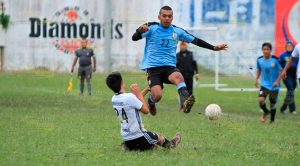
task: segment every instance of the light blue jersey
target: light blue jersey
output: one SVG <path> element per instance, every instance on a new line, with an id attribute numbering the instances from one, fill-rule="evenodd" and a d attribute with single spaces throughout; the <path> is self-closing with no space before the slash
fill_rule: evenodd
<path id="1" fill-rule="evenodd" d="M 280 89 L 280 85 L 279 83 L 277 87 L 273 87 L 273 83 L 277 80 L 278 76 L 279 76 L 282 69 L 281 65 L 280 65 L 278 60 L 276 57 L 272 56 L 268 59 L 266 59 L 262 56 L 257 59 L 257 69 L 261 71 L 261 86 L 271 91 L 274 91 Z"/>
<path id="2" fill-rule="evenodd" d="M 173 25 L 169 26 L 168 28 L 164 28 L 161 24 L 154 22 L 152 23 L 148 23 L 149 30 L 146 32 L 142 34 L 142 38 L 146 38 L 146 43 L 144 51 L 144 54 L 141 65 L 141 69 L 144 70 L 148 68 L 164 66 L 172 66 L 176 67 L 176 52 L 178 41 L 184 41 L 190 43 L 196 38 L 184 30 L 180 28 Z"/>

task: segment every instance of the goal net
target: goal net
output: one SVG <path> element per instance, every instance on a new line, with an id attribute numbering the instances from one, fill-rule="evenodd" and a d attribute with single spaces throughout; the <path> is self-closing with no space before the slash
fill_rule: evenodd
<path id="1" fill-rule="evenodd" d="M 200 76 L 200 80 L 195 82 L 195 87 L 212 87 L 220 91 L 257 91 L 258 89 L 254 87 L 255 78 L 256 72 L 256 61 L 258 53 L 256 48 L 247 49 L 243 49 L 243 42 L 239 41 L 234 41 L 230 43 L 228 43 L 230 48 L 226 51 L 222 51 L 218 52 L 205 49 L 196 46 L 192 44 L 189 45 L 189 50 L 193 52 L 195 60 L 196 60 L 198 65 Z M 220 34 L 221 30 L 217 27 L 195 27 L 193 28 L 185 28 L 188 32 L 210 43 L 215 44 L 220 44 L 226 42 L 223 36 Z"/>

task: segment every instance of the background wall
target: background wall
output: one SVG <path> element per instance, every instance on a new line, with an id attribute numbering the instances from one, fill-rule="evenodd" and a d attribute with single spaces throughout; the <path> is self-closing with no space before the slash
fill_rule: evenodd
<path id="1" fill-rule="evenodd" d="M 198 37 L 204 39 L 213 44 L 227 42 L 231 48 L 227 51 L 222 53 L 220 57 L 220 66 L 225 73 L 246 74 L 249 66 L 255 66 L 256 59 L 260 54 L 260 47 L 263 42 L 268 41 L 274 44 L 275 24 L 275 0 L 153 0 L 149 1 L 133 0 L 112 0 L 112 54 L 111 56 L 113 60 L 112 69 L 135 70 L 139 70 L 139 65 L 143 52 L 143 47 L 144 41 L 135 42 L 131 41 L 131 36 L 139 25 L 149 21 L 157 21 L 158 12 L 161 6 L 168 5 L 172 7 L 174 11 L 174 24 L 183 27 L 217 27 L 219 37 L 208 35 L 204 32 L 200 32 Z M 3 0 L 6 8 L 5 12 L 11 16 L 11 23 L 5 37 L 4 70 L 27 70 L 42 66 L 52 70 L 65 72 L 70 70 L 71 64 L 74 57 L 73 52 L 79 45 L 79 30 L 82 25 L 82 34 L 87 35 L 84 30 L 88 29 L 88 36 L 91 45 L 95 50 L 98 65 L 97 68 L 100 72 L 105 70 L 105 59 L 104 50 L 105 0 L 68 0 L 64 1 L 54 0 L 50 1 L 30 0 L 23 1 L 15 0 Z M 194 50 L 199 63 L 209 67 L 208 61 L 213 63 L 214 56 L 210 56 L 213 52 L 197 48 L 190 47 Z M 77 36 L 72 35 L 74 31 L 70 31 L 71 37 L 62 37 L 61 23 L 72 24 L 76 24 Z M 294 13 L 293 17 L 289 18 L 289 25 L 297 21 L 299 13 Z M 30 22 L 30 18 L 41 19 L 40 25 Z M 41 30 L 39 37 L 33 37 L 29 35 L 36 33 L 39 26 Z M 97 25 L 95 36 L 92 38 L 92 24 Z M 45 23 L 47 26 L 46 37 L 43 37 Z M 51 30 L 54 37 L 49 36 Z M 3 40 L 3 31 L 0 38 Z M 55 22 L 59 26 L 53 26 Z M 296 1 L 293 5 L 300 2 Z M 46 21 L 42 20 L 46 17 Z"/>

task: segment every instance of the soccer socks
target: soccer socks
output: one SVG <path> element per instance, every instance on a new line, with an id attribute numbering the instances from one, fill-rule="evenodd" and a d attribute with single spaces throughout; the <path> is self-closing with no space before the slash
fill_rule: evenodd
<path id="1" fill-rule="evenodd" d="M 275 121 L 276 109 L 276 107 L 272 107 L 271 110 L 271 116 L 270 121 L 273 122 Z"/>
<path id="2" fill-rule="evenodd" d="M 84 83 L 80 83 L 80 93 L 83 94 L 84 88 Z"/>
<path id="3" fill-rule="evenodd" d="M 170 148 L 171 147 L 171 143 L 168 139 L 164 138 L 164 141 L 162 145 L 161 146 L 165 148 Z"/>
<path id="4" fill-rule="evenodd" d="M 186 85 L 183 81 L 181 84 L 180 82 L 177 86 L 178 93 L 180 97 L 181 102 L 184 98 L 186 100 L 190 95 L 190 94 L 187 89 Z"/>
<path id="5" fill-rule="evenodd" d="M 91 94 L 92 86 L 90 82 L 88 84 L 88 92 L 90 96 Z"/>
<path id="6" fill-rule="evenodd" d="M 259 103 L 260 108 L 263 110 L 264 114 L 265 115 L 266 115 L 270 112 L 269 111 L 266 106 L 265 102 L 261 103 Z"/>

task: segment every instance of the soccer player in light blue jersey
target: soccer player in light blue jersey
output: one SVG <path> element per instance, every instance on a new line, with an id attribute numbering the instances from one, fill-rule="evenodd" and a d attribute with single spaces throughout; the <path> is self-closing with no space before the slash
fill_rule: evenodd
<path id="1" fill-rule="evenodd" d="M 183 104 L 183 110 L 185 113 L 189 113 L 195 101 L 195 99 L 193 95 L 189 93 L 184 82 L 184 79 L 182 75 L 176 67 L 176 53 L 177 45 L 178 41 L 183 41 L 188 43 L 192 43 L 200 47 L 216 51 L 225 50 L 227 49 L 227 44 L 223 44 L 214 46 L 204 41 L 193 36 L 183 29 L 171 24 L 173 19 L 173 13 L 172 9 L 168 6 L 163 6 L 160 10 L 158 17 L 160 23 L 155 22 L 151 22 L 144 24 L 138 28 L 132 37 L 132 41 L 136 41 L 146 37 L 146 43 L 144 51 L 144 54 L 141 65 L 141 69 L 146 71 L 148 75 L 148 81 L 150 88 L 151 93 L 148 99 L 151 114 L 154 115 L 156 114 L 156 110 L 155 103 L 161 99 L 162 95 L 163 83 L 172 84 L 176 85 L 180 98 Z"/>
<path id="2" fill-rule="evenodd" d="M 267 118 L 267 115 L 271 113 L 270 122 L 270 124 L 274 122 L 276 113 L 276 105 L 280 87 L 280 83 L 279 83 L 281 79 L 280 73 L 282 69 L 277 57 L 271 55 L 272 47 L 273 46 L 269 43 L 263 43 L 262 48 L 263 56 L 260 56 L 257 60 L 257 71 L 255 87 L 259 87 L 259 77 L 261 82 L 259 93 L 259 105 L 260 107 L 263 111 L 263 115 L 261 119 L 262 122 L 266 122 Z M 269 96 L 270 106 L 270 111 L 268 110 L 266 106 L 265 101 L 268 96 Z"/>

